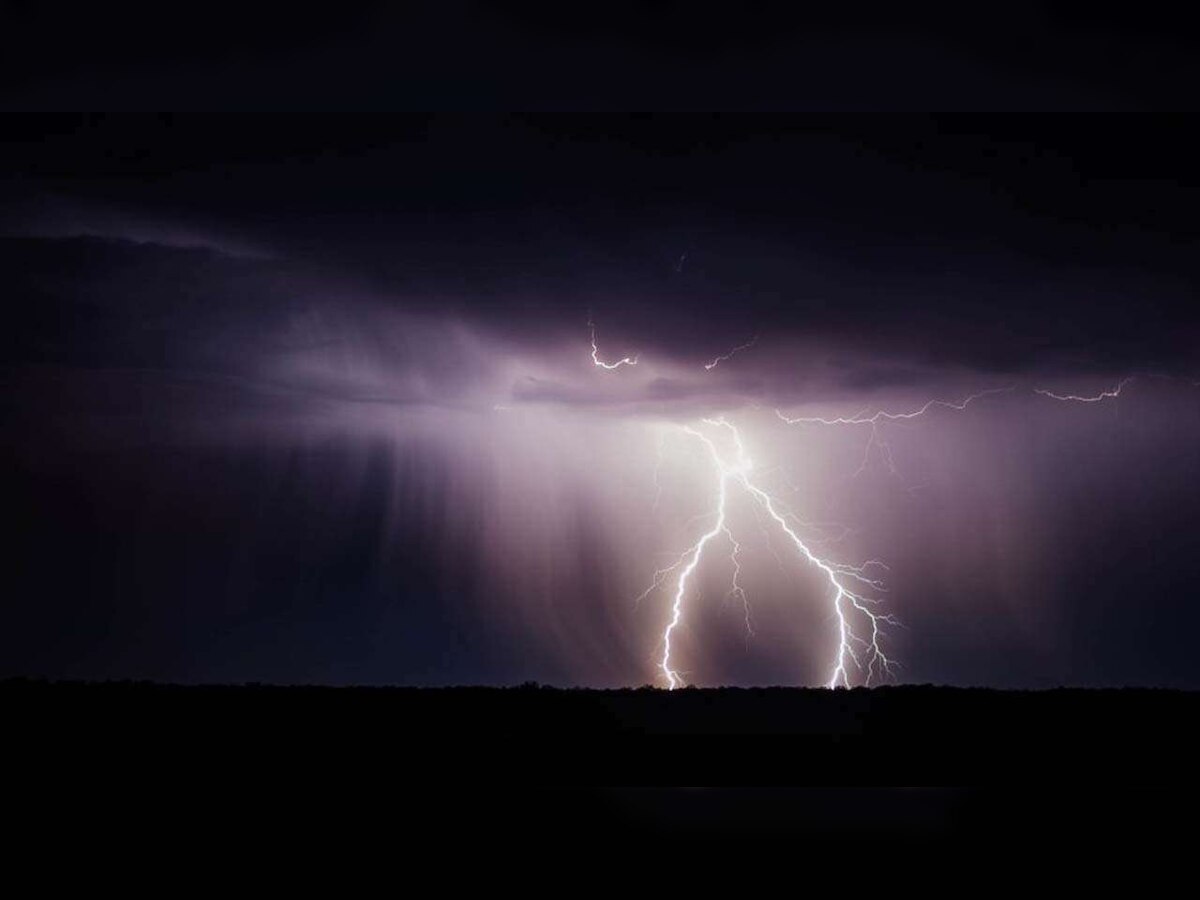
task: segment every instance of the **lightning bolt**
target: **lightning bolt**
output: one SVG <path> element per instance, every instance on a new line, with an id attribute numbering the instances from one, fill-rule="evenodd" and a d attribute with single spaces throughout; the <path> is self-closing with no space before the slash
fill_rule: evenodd
<path id="1" fill-rule="evenodd" d="M 728 479 L 723 472 L 718 479 L 718 496 L 716 520 L 712 528 L 703 534 L 681 557 L 680 563 L 687 561 L 679 575 L 671 609 L 671 617 L 663 633 L 663 653 L 659 667 L 667 680 L 669 689 L 673 690 L 680 685 L 680 674 L 672 667 L 671 658 L 672 647 L 671 638 L 682 621 L 683 603 L 687 590 L 688 580 L 699 564 L 705 548 L 718 534 L 727 531 L 725 524 Z M 684 426 L 685 432 L 704 441 L 708 446 L 719 469 L 722 465 L 714 445 L 701 434 L 690 427 Z"/>
<path id="2" fill-rule="evenodd" d="M 695 426 L 681 426 L 682 432 L 704 445 L 716 474 L 716 502 L 713 511 L 688 521 L 712 519 L 710 526 L 671 564 L 655 572 L 649 587 L 638 597 L 639 602 L 674 580 L 670 615 L 661 637 L 662 653 L 658 667 L 670 690 L 679 687 L 685 680 L 673 661 L 673 639 L 684 621 L 685 606 L 695 575 L 711 545 L 723 539 L 731 547 L 732 579 L 726 602 L 736 598 L 742 604 L 748 637 L 754 635 L 749 600 L 740 582 L 742 546 L 730 526 L 727 510 L 733 490 L 748 498 L 769 550 L 784 564 L 771 542 L 768 526 L 773 526 L 792 546 L 800 560 L 821 573 L 826 584 L 837 639 L 826 687 L 851 687 L 856 681 L 869 686 L 875 678 L 890 674 L 897 663 L 888 657 L 884 648 L 886 626 L 900 625 L 893 616 L 880 611 L 880 593 L 887 591 L 877 571 L 888 567 L 876 559 L 854 567 L 817 554 L 813 546 L 841 540 L 849 530 L 832 539 L 804 539 L 799 530 L 821 530 L 816 524 L 805 522 L 753 479 L 755 470 L 738 428 L 726 418 L 704 418 Z M 863 410 L 852 415 L 831 417 L 810 416 L 790 417 L 776 408 L 776 416 L 789 425 L 860 426 L 870 429 L 859 473 L 869 464 L 873 449 L 893 474 L 897 474 L 890 446 L 882 439 L 881 425 L 917 420 L 939 409 L 961 412 L 984 397 L 1015 391 L 1014 385 L 973 392 L 960 400 L 932 399 L 909 411 Z M 1035 387 L 1032 392 L 1062 402 L 1095 403 L 1120 397 L 1123 390 L 1139 376 L 1130 374 L 1110 388 L 1093 395 L 1063 394 Z M 737 352 L 754 344 L 753 340 L 706 364 L 708 371 Z M 660 440 L 655 476 L 663 463 Z M 722 442 L 713 437 L 714 430 L 727 436 Z"/>
<path id="3" fill-rule="evenodd" d="M 1092 396 L 1085 396 L 1070 394 L 1060 394 L 1040 388 L 1034 388 L 1035 393 L 1057 400 L 1062 401 L 1089 403 L 1096 403 L 1108 399 L 1114 399 L 1120 396 L 1123 389 L 1137 377 L 1132 375 L 1126 377 L 1117 383 L 1112 389 L 1104 391 Z"/>
<path id="4" fill-rule="evenodd" d="M 727 526 L 724 531 L 732 546 L 731 559 L 733 571 L 730 590 L 726 593 L 726 601 L 737 598 L 742 604 L 746 633 L 748 638 L 754 636 L 754 631 L 752 623 L 748 597 L 739 582 L 741 571 L 741 565 L 740 558 L 741 546 Z"/>
<path id="5" fill-rule="evenodd" d="M 624 365 L 635 366 L 638 361 L 638 356 L 629 357 L 625 357 L 613 363 L 609 363 L 600 359 L 596 337 L 596 328 L 593 321 L 589 316 L 588 325 L 590 330 L 591 340 L 591 357 L 595 366 L 608 370 L 614 370 Z"/>
<path id="6" fill-rule="evenodd" d="M 739 352 L 750 348 L 754 346 L 758 339 L 757 334 L 749 341 L 743 344 L 736 346 L 727 353 L 716 357 L 710 362 L 704 365 L 705 370 L 710 371 L 718 366 L 722 362 L 727 361 L 733 356 Z"/>
<path id="7" fill-rule="evenodd" d="M 789 425 L 854 426 L 869 426 L 870 430 L 862 461 L 852 477 L 856 477 L 865 470 L 870 461 L 872 448 L 876 448 L 879 457 L 892 475 L 899 475 L 890 446 L 882 437 L 879 428 L 884 423 L 909 421 L 920 418 L 938 408 L 961 412 L 965 410 L 974 402 L 984 397 L 1014 391 L 1015 385 L 992 388 L 970 394 L 960 401 L 931 399 L 917 409 L 905 412 L 892 412 L 880 410 L 868 415 L 866 409 L 848 417 L 822 417 L 812 416 L 788 417 L 778 409 L 774 410 L 777 417 Z"/>
<path id="8" fill-rule="evenodd" d="M 801 559 L 822 573 L 829 587 L 831 610 L 837 624 L 837 646 L 827 687 L 851 687 L 851 666 L 861 673 L 867 685 L 877 676 L 890 673 L 895 663 L 887 657 L 882 645 L 883 626 L 899 624 L 892 616 L 877 612 L 878 598 L 869 596 L 868 591 L 883 592 L 883 582 L 871 576 L 871 570 L 884 564 L 873 560 L 856 567 L 819 557 L 791 524 L 775 499 L 750 479 L 754 468 L 738 429 L 725 418 L 703 419 L 702 425 L 728 432 L 733 453 L 728 459 L 711 435 L 690 426 L 682 426 L 683 432 L 701 442 L 707 450 L 717 475 L 716 505 L 713 524 L 669 567 L 656 571 L 650 587 L 638 599 L 643 599 L 666 582 L 669 575 L 678 570 L 669 619 L 662 636 L 663 653 L 658 666 L 670 689 L 676 689 L 684 680 L 672 661 L 672 639 L 681 624 L 690 581 L 700 565 L 707 547 L 722 534 L 731 542 L 734 571 L 732 587 L 727 597 L 738 596 L 744 604 L 747 630 L 752 634 L 748 600 L 738 581 L 741 568 L 738 556 L 741 548 L 728 525 L 727 510 L 731 486 L 739 488 L 789 540 Z"/>
<path id="9" fill-rule="evenodd" d="M 896 421 L 909 420 L 921 417 L 934 408 L 939 407 L 957 411 L 965 410 L 971 403 L 985 396 L 1012 391 L 1015 386 L 1007 386 L 998 388 L 992 388 L 969 395 L 961 401 L 930 400 L 914 411 L 899 413 L 888 412 L 880 410 L 869 416 L 864 411 L 849 417 L 824 418 L 820 417 L 803 417 L 789 418 L 776 408 L 776 415 L 788 424 L 855 425 L 877 425 L 884 421 Z"/>
<path id="10" fill-rule="evenodd" d="M 733 580 L 726 598 L 737 597 L 742 601 L 748 635 L 753 633 L 748 599 L 738 580 L 741 570 L 739 555 L 741 547 L 727 524 L 727 507 L 730 484 L 737 487 L 754 502 L 756 519 L 760 511 L 785 536 L 802 560 L 820 571 L 830 587 L 832 612 L 837 624 L 838 643 L 827 687 L 851 686 L 851 665 L 862 674 L 864 683 L 869 685 L 876 676 L 890 673 L 895 664 L 883 649 L 884 626 L 899 624 L 892 615 L 877 612 L 879 597 L 868 596 L 868 591 L 884 592 L 883 582 L 870 574 L 873 568 L 886 569 L 884 564 L 874 559 L 860 566 L 836 563 L 818 555 L 813 548 L 816 541 L 806 541 L 796 529 L 805 524 L 776 498 L 750 479 L 753 467 L 739 430 L 725 418 L 702 419 L 702 425 L 727 430 L 735 453 L 728 461 L 712 437 L 687 425 L 682 431 L 704 443 L 717 473 L 717 500 L 714 523 L 671 565 L 655 572 L 649 588 L 638 597 L 639 602 L 661 587 L 673 573 L 678 572 L 669 620 L 662 635 L 663 654 L 658 666 L 671 690 L 679 686 L 683 677 L 672 665 L 672 639 L 682 621 L 689 583 L 710 544 L 723 534 L 732 546 Z M 871 430 L 857 475 L 868 465 L 873 447 L 891 473 L 897 473 L 890 447 L 878 431 L 883 423 L 915 420 L 939 408 L 961 412 L 981 398 L 1014 390 L 1013 385 L 976 392 L 956 401 L 932 399 L 913 410 L 898 412 L 879 410 L 869 414 L 867 409 L 848 417 L 788 417 L 776 408 L 776 415 L 789 425 L 866 426 Z M 753 345 L 757 338 L 706 364 L 708 371 L 740 350 Z"/>

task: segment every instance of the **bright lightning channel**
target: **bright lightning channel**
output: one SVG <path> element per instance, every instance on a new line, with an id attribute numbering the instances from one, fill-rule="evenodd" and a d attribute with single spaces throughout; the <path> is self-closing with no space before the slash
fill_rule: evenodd
<path id="1" fill-rule="evenodd" d="M 959 402 L 935 399 L 929 400 L 917 409 L 906 412 L 891 412 L 880 410 L 868 416 L 865 410 L 848 417 L 824 417 L 812 416 L 788 417 L 779 410 L 775 410 L 777 417 L 789 425 L 854 426 L 865 425 L 871 427 L 862 462 L 854 474 L 856 476 L 864 471 L 870 459 L 872 447 L 876 448 L 887 469 L 894 475 L 898 475 L 890 445 L 883 440 L 878 427 L 885 422 L 900 422 L 918 419 L 937 407 L 955 411 L 964 411 L 975 401 L 987 396 L 1014 391 L 1015 386 L 1009 386 L 987 389 L 969 395 Z"/>
<path id="2" fill-rule="evenodd" d="M 714 523 L 670 565 L 655 572 L 648 588 L 637 598 L 638 603 L 663 586 L 671 574 L 678 572 L 668 621 L 661 636 L 662 654 L 658 667 L 672 691 L 681 685 L 684 678 L 672 663 L 673 637 L 682 623 L 690 579 L 699 567 L 707 548 L 722 535 L 730 544 L 733 573 L 726 599 L 737 598 L 743 606 L 747 635 L 754 635 L 748 598 L 739 580 L 741 574 L 740 545 L 728 524 L 727 511 L 730 485 L 738 486 L 754 502 L 756 519 L 760 509 L 790 541 L 802 559 L 822 573 L 832 593 L 832 611 L 837 623 L 838 640 L 827 688 L 851 687 L 851 665 L 863 676 L 863 684 L 869 686 L 875 677 L 891 673 L 896 663 L 887 656 L 882 646 L 885 625 L 899 625 L 893 615 L 877 612 L 879 598 L 866 595 L 865 590 L 884 592 L 883 582 L 867 574 L 874 567 L 886 569 L 885 564 L 873 559 L 859 566 L 837 563 L 818 556 L 788 521 L 799 521 L 782 503 L 750 480 L 753 467 L 738 429 L 725 418 L 702 419 L 703 425 L 728 430 L 735 453 L 732 461 L 727 460 L 710 435 L 686 425 L 681 430 L 704 444 L 717 472 L 717 498 Z M 855 475 L 867 467 L 874 446 L 891 474 L 897 474 L 890 447 L 879 433 L 880 424 L 916 420 L 938 408 L 960 412 L 981 398 L 1015 390 L 1013 385 L 975 392 L 958 401 L 931 399 L 912 411 L 899 412 L 863 410 L 849 417 L 788 416 L 776 408 L 776 416 L 789 425 L 870 426 L 864 458 Z M 1113 388 L 1094 395 L 1062 394 L 1036 387 L 1033 392 L 1059 401 L 1094 403 L 1116 398 L 1136 376 L 1123 377 Z M 593 363 L 608 370 L 638 363 L 636 356 L 608 364 L 599 358 L 594 323 L 589 319 Z M 758 336 L 703 365 L 709 371 L 757 342 Z M 663 460 L 660 441 L 654 482 Z"/>
<path id="3" fill-rule="evenodd" d="M 736 346 L 727 353 L 716 357 L 711 362 L 704 364 L 704 369 L 710 371 L 718 366 L 722 362 L 728 361 L 730 358 L 741 351 L 748 349 L 754 346 L 758 339 L 757 335 L 749 341 L 743 344 Z"/>
<path id="4" fill-rule="evenodd" d="M 1123 379 L 1110 389 L 1091 396 L 1085 396 L 1070 394 L 1060 394 L 1039 388 L 1034 388 L 1035 393 L 1061 401 L 1089 403 L 1096 403 L 1108 399 L 1114 399 L 1120 396 L 1123 389 L 1137 377 L 1131 375 Z"/>
<path id="5" fill-rule="evenodd" d="M 710 544 L 723 534 L 731 543 L 734 568 L 732 587 L 728 595 L 740 597 L 745 610 L 747 630 L 751 629 L 748 599 L 738 581 L 741 569 L 738 555 L 741 549 L 726 521 L 730 485 L 739 487 L 779 528 L 805 561 L 821 571 L 830 586 L 832 611 L 837 623 L 838 643 L 827 687 L 851 687 L 850 665 L 862 674 L 867 686 L 877 676 L 890 673 L 895 663 L 888 658 L 882 647 L 883 625 L 898 625 L 893 617 L 874 610 L 880 600 L 866 595 L 865 590 L 884 591 L 882 583 L 868 574 L 870 567 L 884 567 L 875 560 L 858 567 L 837 563 L 819 557 L 789 523 L 775 499 L 751 480 L 753 467 L 738 429 L 725 418 L 702 419 L 704 425 L 729 431 L 734 451 L 733 460 L 727 460 L 711 436 L 687 425 L 682 430 L 704 444 L 717 472 L 717 499 L 714 524 L 669 567 L 658 570 L 640 600 L 661 586 L 672 572 L 678 570 L 670 616 L 662 637 L 663 651 L 659 666 L 670 690 L 678 687 L 684 680 L 672 661 L 672 639 L 682 620 L 690 581 Z"/>
<path id="6" fill-rule="evenodd" d="M 593 320 L 589 318 L 588 325 L 590 330 L 591 340 L 591 357 L 595 366 L 608 370 L 614 370 L 624 365 L 636 366 L 639 358 L 636 354 L 632 357 L 625 357 L 612 363 L 605 362 L 599 358 L 599 353 L 596 338 L 596 328 Z"/>
<path id="7" fill-rule="evenodd" d="M 876 425 L 883 421 L 892 421 L 909 420 L 923 416 L 936 406 L 958 411 L 965 410 L 972 402 L 985 396 L 1012 391 L 1014 386 L 989 389 L 972 394 L 959 402 L 947 401 L 934 399 L 927 402 L 915 411 L 900 413 L 894 413 L 881 410 L 869 416 L 865 416 L 865 411 L 850 417 L 825 418 L 821 417 L 803 417 L 789 418 L 777 409 L 776 413 L 778 417 L 789 424 L 856 425 L 867 424 Z"/>

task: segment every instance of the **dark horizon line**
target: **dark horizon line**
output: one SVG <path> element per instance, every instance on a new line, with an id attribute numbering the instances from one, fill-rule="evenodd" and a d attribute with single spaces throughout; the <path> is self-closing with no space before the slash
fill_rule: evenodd
<path id="1" fill-rule="evenodd" d="M 278 690 L 436 692 L 540 692 L 611 694 L 634 693 L 680 693 L 791 692 L 799 694 L 914 692 L 1020 694 L 1088 693 L 1097 694 L 1124 692 L 1200 695 L 1200 689 L 1150 685 L 1110 685 L 1096 686 L 1063 684 L 1047 687 L 1000 687 L 984 685 L 956 685 L 927 682 L 827 687 L 822 685 L 730 685 L 710 686 L 686 685 L 673 689 L 651 684 L 618 687 L 568 686 L 530 681 L 511 684 L 455 684 L 421 685 L 357 683 L 349 684 L 256 681 L 224 682 L 184 682 L 131 678 L 94 679 L 12 675 L 0 677 L 0 690 L 16 687 L 113 688 L 146 687 L 158 689 L 199 690 Z"/>

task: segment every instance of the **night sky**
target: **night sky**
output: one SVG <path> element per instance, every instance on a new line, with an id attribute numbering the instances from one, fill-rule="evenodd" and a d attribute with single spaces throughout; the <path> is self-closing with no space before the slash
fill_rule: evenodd
<path id="1" fill-rule="evenodd" d="M 440 115 L 12 115 L 0 120 L 0 283 L 3 287 L 3 493 L 10 534 L 0 590 L 0 675 L 243 682 L 662 685 L 661 640 L 675 582 L 634 600 L 712 524 L 717 480 L 701 439 L 719 416 L 739 428 L 758 485 L 788 509 L 822 558 L 848 565 L 876 559 L 895 681 L 1019 687 L 1125 685 L 1200 687 L 1200 494 L 1200 307 L 1196 304 L 1200 142 L 1191 116 L 757 114 L 563 115 L 467 111 Z M 344 21 L 252 22 L 221 56 L 207 47 L 219 10 L 178 51 L 56 41 L 50 57 L 24 50 L 0 94 L 6 107 L 193 105 L 202 81 L 220 106 L 299 105 L 360 81 L 373 86 L 353 106 L 407 105 L 414 72 L 432 81 L 422 106 L 526 105 L 710 107 L 722 70 L 739 86 L 770 82 L 761 104 L 823 109 L 903 106 L 913 90 L 933 84 L 927 105 L 1100 109 L 1168 105 L 1197 63 L 1165 26 L 1066 37 L 1058 20 L 1019 6 L 993 29 L 889 31 L 838 55 L 838 23 L 789 21 L 769 41 L 702 16 L 676 28 L 669 3 L 629 33 L 612 26 L 584 33 L 528 4 L 498 24 L 462 30 L 454 65 L 383 13 L 346 11 Z M 685 681 L 698 684 L 824 684 L 837 643 L 827 584 L 745 496 L 730 504 L 747 607 L 730 590 L 733 560 L 722 535 L 698 564 L 674 651 Z M 1019 72 L 994 50 L 1034 21 L 1063 53 L 1024 56 Z M 915 412 L 932 399 L 957 404 L 872 427 L 783 421 Z M 863 92 L 917 47 L 933 47 L 876 101 Z M 817 99 L 805 94 L 831 57 L 854 70 Z M 587 67 L 617 46 L 626 62 L 612 80 Z M 50 22 L 30 7 L 19 21 L 45 41 Z M 560 61 L 560 79 L 539 77 L 545 52 Z M 405 41 L 383 53 L 391 26 Z"/>

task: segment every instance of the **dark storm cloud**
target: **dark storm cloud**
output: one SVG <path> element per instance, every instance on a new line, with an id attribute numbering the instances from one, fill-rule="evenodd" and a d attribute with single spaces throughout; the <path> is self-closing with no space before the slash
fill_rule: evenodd
<path id="1" fill-rule="evenodd" d="M 83 3 L 66 16 L 60 6 L 13 2 L 5 6 L 2 104 L 15 109 L 309 108 L 392 109 L 713 109 L 1151 109 L 1191 107 L 1197 72 L 1193 36 L 1184 15 L 1091 3 L 1085 12 L 1036 2 L 1011 2 L 990 11 L 946 2 L 917 8 L 859 2 L 837 5 L 751 4 L 736 11 L 716 2 L 581 2 L 565 6 L 545 0 L 497 5 L 467 0 L 402 4 L 352 3 L 308 13 L 291 4 L 211 3 L 167 9 L 151 2 L 124 2 L 102 11 Z"/>
<path id="2" fill-rule="evenodd" d="M 1122 681 L 1198 683 L 1187 649 L 1196 526 L 1197 233 L 1197 143 L 1185 122 L 938 119 L 572 118 L 517 117 L 382 120 L 58 119 L 4 122 L 1 262 L 7 493 L 23 529 L 0 636 L 0 669 L 28 673 L 310 680 L 511 681 L 526 677 L 608 684 L 644 679 L 662 606 L 628 607 L 709 495 L 703 456 L 670 440 L 658 472 L 653 427 L 723 411 L 739 417 L 766 473 L 784 471 L 809 514 L 860 525 L 844 552 L 892 561 L 912 678 L 1010 684 Z M 704 676 L 738 682 L 821 678 L 823 621 L 815 613 L 801 669 L 793 647 L 768 629 L 754 656 L 714 621 L 696 620 L 696 634 L 717 648 Z M 887 433 L 900 475 L 874 462 L 855 478 L 869 431 L 781 425 L 771 406 L 847 416 L 865 407 L 903 409 L 1012 384 L 1015 390 Z M 1139 372 L 1118 403 L 1062 407 L 1029 386 L 1092 393 Z M 1129 648 L 1122 633 L 1152 644 L 1143 603 L 1176 625 L 1157 647 Z M 591 364 L 589 314 L 602 360 L 637 355 L 638 365 L 604 372 Z M 759 573 L 763 615 L 795 594 Z M 758 335 L 756 343 L 708 371 L 703 365 Z"/>
<path id="3" fill-rule="evenodd" d="M 701 398 L 714 392 L 714 388 L 700 383 L 683 381 L 665 378 L 658 378 L 647 385 L 646 393 L 649 398 L 660 401 L 685 401 Z M 762 383 L 756 379 L 749 379 L 744 378 L 726 379 L 720 385 L 720 391 L 749 396 L 762 393 Z"/>
<path id="4" fill-rule="evenodd" d="M 829 364 L 835 369 L 834 382 L 838 387 L 853 390 L 867 391 L 880 388 L 918 386 L 929 382 L 931 375 L 930 370 L 904 365 L 888 365 L 845 359 L 832 359 Z"/>
<path id="5" fill-rule="evenodd" d="M 158 221 L 163 234 L 202 235 L 213 246 L 247 246 L 271 257 L 304 288 L 333 284 L 434 315 L 461 318 L 510 343 L 531 347 L 579 334 L 591 309 L 606 343 L 689 365 L 708 361 L 758 332 L 766 347 L 774 340 L 825 340 L 874 356 L 892 356 L 896 369 L 958 366 L 1002 373 L 1049 366 L 1073 371 L 1139 368 L 1187 369 L 1197 349 L 1194 319 L 1197 179 L 1191 161 L 1200 150 L 1185 121 L 1083 122 L 1069 129 L 1050 121 L 779 119 L 420 118 L 395 123 L 327 121 L 58 120 L 12 129 L 4 151 L 12 174 L 6 189 L 30 208 L 53 201 L 54 227 L 68 234 L 73 203 L 84 233 L 97 233 L 110 207 L 113 236 L 127 236 L 131 220 L 145 236 Z M 20 230 L 20 216 L 10 212 L 5 227 Z"/>

